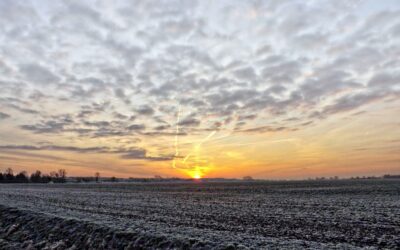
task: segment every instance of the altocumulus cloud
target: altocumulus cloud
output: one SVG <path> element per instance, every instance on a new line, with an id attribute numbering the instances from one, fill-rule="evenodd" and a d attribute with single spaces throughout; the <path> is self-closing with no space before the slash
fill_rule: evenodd
<path id="1" fill-rule="evenodd" d="M 173 143 L 173 137 L 211 131 L 254 133 L 289 133 L 317 125 L 324 119 L 364 111 L 370 104 L 395 102 L 400 95 L 399 68 L 398 57 L 400 50 L 400 7 L 397 2 L 383 1 L 378 6 L 372 1 L 271 1 L 250 2 L 238 1 L 160 1 L 156 0 L 100 2 L 94 1 L 67 1 L 57 2 L 45 0 L 40 2 L 22 1 L 0 1 L 0 109 L 0 119 L 12 127 L 17 139 L 30 132 L 36 140 L 57 144 L 56 137 L 72 141 L 87 140 L 102 144 L 105 139 L 120 144 L 122 148 L 139 147 L 131 152 L 116 152 L 111 149 L 45 146 L 19 147 L 12 150 L 61 150 L 85 153 L 115 153 L 126 159 L 157 161 L 168 160 L 172 157 L 152 157 L 150 147 L 134 144 L 148 140 L 157 148 L 167 141 Z M 9 132 L 0 129 L 0 136 Z M 159 152 L 160 156 L 174 152 Z M 17 143 L 12 140 L 3 144 Z M 180 110 L 180 121 L 176 119 Z"/>
<path id="2" fill-rule="evenodd" d="M 43 146 L 23 145 L 0 145 L 0 152 L 19 151 L 59 151 L 63 152 L 63 151 L 79 153 L 101 153 L 116 154 L 120 156 L 120 158 L 125 159 L 147 160 L 152 161 L 167 161 L 173 158 L 169 156 L 147 156 L 147 150 L 140 148 L 119 148 L 113 149 L 115 148 L 101 147 L 81 147 L 67 146 L 47 145 Z"/>
<path id="3" fill-rule="evenodd" d="M 11 116 L 5 113 L 1 112 L 0 113 L 0 120 L 2 120 L 10 117 Z"/>

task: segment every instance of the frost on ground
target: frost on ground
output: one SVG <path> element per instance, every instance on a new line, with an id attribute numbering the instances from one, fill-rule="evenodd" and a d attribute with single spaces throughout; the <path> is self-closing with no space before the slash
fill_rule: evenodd
<path id="1" fill-rule="evenodd" d="M 180 183 L 118 184 L 78 184 L 38 185 L 16 184 L 0 185 L 0 249 L 83 249 L 132 249 L 143 248 L 164 249 L 168 248 L 183 249 L 213 249 L 320 248 L 342 249 L 365 248 L 375 249 L 379 248 L 400 249 L 400 180 L 341 180 L 336 181 L 260 182 Z"/>

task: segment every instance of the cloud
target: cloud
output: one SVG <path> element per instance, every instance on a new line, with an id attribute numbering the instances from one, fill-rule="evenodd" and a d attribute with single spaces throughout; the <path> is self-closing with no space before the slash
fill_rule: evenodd
<path id="1" fill-rule="evenodd" d="M 172 126 L 168 125 L 160 125 L 155 127 L 154 126 L 154 130 L 161 131 L 168 129 Z"/>
<path id="2" fill-rule="evenodd" d="M 39 114 L 39 111 L 29 108 L 22 107 L 16 104 L 11 103 L 6 105 L 11 108 L 19 111 L 23 113 L 30 114 Z"/>
<path id="3" fill-rule="evenodd" d="M 22 125 L 19 127 L 25 130 L 31 131 L 35 133 L 57 133 L 62 132 L 66 124 L 54 121 L 49 121 L 41 124 L 33 125 Z"/>
<path id="4" fill-rule="evenodd" d="M 369 86 L 379 88 L 389 88 L 397 86 L 398 88 L 400 85 L 400 74 L 396 73 L 382 72 L 383 73 L 379 73 L 373 76 L 368 83 Z"/>
<path id="5" fill-rule="evenodd" d="M 268 79 L 271 83 L 275 84 L 276 83 L 292 83 L 295 79 L 296 77 L 300 75 L 301 71 L 301 66 L 300 62 L 294 61 L 287 61 L 277 64 L 273 65 L 269 65 L 263 68 L 261 72 L 261 76 L 265 79 Z"/>
<path id="6" fill-rule="evenodd" d="M 239 122 L 240 121 L 247 120 L 253 120 L 257 118 L 257 115 L 255 114 L 250 114 L 246 115 L 242 115 L 238 117 Z"/>
<path id="7" fill-rule="evenodd" d="M 317 98 L 321 98 L 332 95 L 341 91 L 348 90 L 356 89 L 363 86 L 352 79 L 351 74 L 345 71 L 337 70 L 328 67 L 316 72 L 314 76 L 304 82 L 300 87 L 299 91 L 304 98 L 309 101 L 314 100 Z"/>
<path id="8" fill-rule="evenodd" d="M 245 129 L 241 130 L 239 129 L 234 132 L 249 133 L 262 133 L 273 132 L 290 131 L 294 131 L 298 129 L 292 129 L 285 127 L 277 127 L 265 126 L 262 126 L 253 128 Z"/>
<path id="9" fill-rule="evenodd" d="M 187 118 L 186 118 L 182 120 L 178 123 L 179 126 L 196 127 L 200 125 L 201 123 L 200 121 L 194 118 L 190 117 L 189 117 Z"/>
<path id="10" fill-rule="evenodd" d="M 0 120 L 3 120 L 8 118 L 11 117 L 10 115 L 2 112 L 0 112 Z"/>
<path id="11" fill-rule="evenodd" d="M 130 151 L 122 155 L 121 158 L 126 159 L 141 159 L 145 158 L 146 154 L 146 150 L 142 149 L 133 149 L 135 150 L 130 150 Z"/>
<path id="12" fill-rule="evenodd" d="M 100 103 L 94 102 L 88 105 L 84 105 L 80 106 L 80 110 L 77 116 L 79 118 L 86 118 L 91 116 L 94 115 L 106 112 L 110 107 L 110 102 L 104 102 Z"/>
<path id="13" fill-rule="evenodd" d="M 128 116 L 117 112 L 113 112 L 114 119 L 115 118 L 116 118 L 120 120 L 124 120 L 129 118 Z"/>
<path id="14" fill-rule="evenodd" d="M 100 128 L 104 127 L 108 127 L 112 124 L 108 121 L 93 121 L 95 122 L 89 121 L 84 121 L 84 124 L 91 127 L 96 127 Z"/>
<path id="15" fill-rule="evenodd" d="M 268 92 L 275 94 L 283 94 L 287 89 L 287 88 L 281 85 L 274 85 L 267 89 Z"/>
<path id="16" fill-rule="evenodd" d="M 105 147 L 94 147 L 82 148 L 71 146 L 62 146 L 50 145 L 42 146 L 22 145 L 0 145 L 0 149 L 5 150 L 20 150 L 35 151 L 39 151 L 43 150 L 48 151 L 66 151 L 82 153 L 104 153 L 109 151 L 109 149 Z"/>
<path id="17" fill-rule="evenodd" d="M 40 122 L 36 124 L 31 124 L 21 125 L 20 128 L 31 131 L 38 134 L 43 133 L 59 133 L 65 131 L 70 127 L 74 126 L 75 122 L 72 117 L 72 116 L 67 114 L 65 115 L 56 115 L 52 116 L 47 120 L 43 120 Z"/>
<path id="18" fill-rule="evenodd" d="M 125 159 L 147 160 L 150 161 L 167 161 L 172 160 L 172 157 L 166 156 L 147 156 L 147 152 L 145 149 L 137 148 L 125 148 L 113 149 L 106 147 L 86 147 L 86 148 L 70 146 L 66 146 L 48 145 L 44 146 L 22 145 L 0 145 L 0 151 L 9 153 L 15 151 L 63 151 L 79 153 L 83 154 L 88 153 L 103 153 L 116 154 L 120 156 L 120 158 Z M 62 159 L 58 157 L 48 158 L 57 160 Z M 31 156 L 40 156 L 27 153 L 24 154 Z M 21 152 L 17 153 L 21 155 Z"/>
<path id="19" fill-rule="evenodd" d="M 22 157 L 25 158 L 37 158 L 41 160 L 42 161 L 43 159 L 57 161 L 62 161 L 67 160 L 66 158 L 55 156 L 40 154 L 26 152 L 14 151 L 8 151 L 4 152 L 3 150 L 3 153 L 19 156 L 15 159 L 17 159 L 20 161 Z M 31 160 L 32 159 L 28 160 L 31 161 Z"/>
<path id="20" fill-rule="evenodd" d="M 141 115 L 148 116 L 150 116 L 154 114 L 155 113 L 154 109 L 147 105 L 144 105 L 136 109 L 136 112 Z"/>
<path id="21" fill-rule="evenodd" d="M 229 91 L 220 91 L 220 93 L 213 94 L 206 96 L 207 101 L 208 100 L 212 107 L 216 107 L 225 105 L 229 105 L 234 104 L 238 102 L 243 102 L 245 103 L 250 101 L 259 96 L 261 93 L 256 90 L 247 88 L 243 88 L 243 89 L 234 90 L 227 92 Z"/>
<path id="22" fill-rule="evenodd" d="M 126 97 L 123 89 L 119 88 L 114 90 L 116 91 L 114 92 L 116 96 L 122 99 L 124 99 Z"/>
<path id="23" fill-rule="evenodd" d="M 238 69 L 234 71 L 233 70 L 233 75 L 237 77 L 240 80 L 250 81 L 253 83 L 257 78 L 257 76 L 253 68 L 251 67 L 247 67 L 245 68 Z"/>
<path id="24" fill-rule="evenodd" d="M 60 80 L 60 78 L 53 73 L 48 69 L 45 67 L 38 64 L 22 64 L 19 68 L 20 71 L 27 81 L 31 81 L 38 84 L 57 84 Z"/>
<path id="25" fill-rule="evenodd" d="M 144 160 L 155 161 L 169 161 L 173 159 L 172 157 L 162 156 L 147 156 L 147 151 L 144 149 L 132 149 L 122 155 L 121 158 L 124 159 Z"/>
<path id="26" fill-rule="evenodd" d="M 364 93 L 352 94 L 344 96 L 336 100 L 334 104 L 329 105 L 324 108 L 321 114 L 324 115 L 330 115 L 345 112 L 351 111 L 355 109 L 359 108 L 363 106 L 383 99 L 390 96 L 392 94 L 385 94 L 377 92 L 372 92 L 370 93 Z"/>
<path id="27" fill-rule="evenodd" d="M 145 125 L 141 124 L 133 124 L 127 127 L 127 129 L 131 131 L 140 131 L 145 130 L 146 126 L 145 128 Z"/>

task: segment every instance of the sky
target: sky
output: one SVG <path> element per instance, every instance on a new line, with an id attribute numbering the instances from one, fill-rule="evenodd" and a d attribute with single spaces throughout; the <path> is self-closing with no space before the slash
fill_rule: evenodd
<path id="1" fill-rule="evenodd" d="M 190 178 L 209 177 L 241 178 L 245 176 L 269 179 L 295 179 L 336 176 L 343 177 L 400 173 L 400 0 L 337 0 L 194 1 L 151 1 L 50 1 L 0 0 L 0 171 L 12 166 L 15 172 L 23 170 L 48 172 L 61 168 L 66 169 L 69 176 L 94 176 L 95 171 L 104 176 L 131 177 L 150 177 L 154 176 Z"/>

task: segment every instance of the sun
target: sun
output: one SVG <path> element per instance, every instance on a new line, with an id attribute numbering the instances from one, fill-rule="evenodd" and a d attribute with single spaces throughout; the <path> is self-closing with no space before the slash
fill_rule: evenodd
<path id="1" fill-rule="evenodd" d="M 191 168 L 187 169 L 184 170 L 184 171 L 186 175 L 195 180 L 200 180 L 206 178 L 209 172 L 209 171 L 212 167 L 212 165 L 196 165 Z"/>
<path id="2" fill-rule="evenodd" d="M 194 179 L 198 180 L 202 178 L 200 174 L 201 173 L 196 173 L 193 175 L 193 179 Z"/>
<path id="3" fill-rule="evenodd" d="M 194 169 L 190 171 L 188 171 L 188 175 L 192 178 L 196 180 L 199 180 L 203 178 L 203 173 L 199 168 L 195 168 L 197 169 Z"/>

